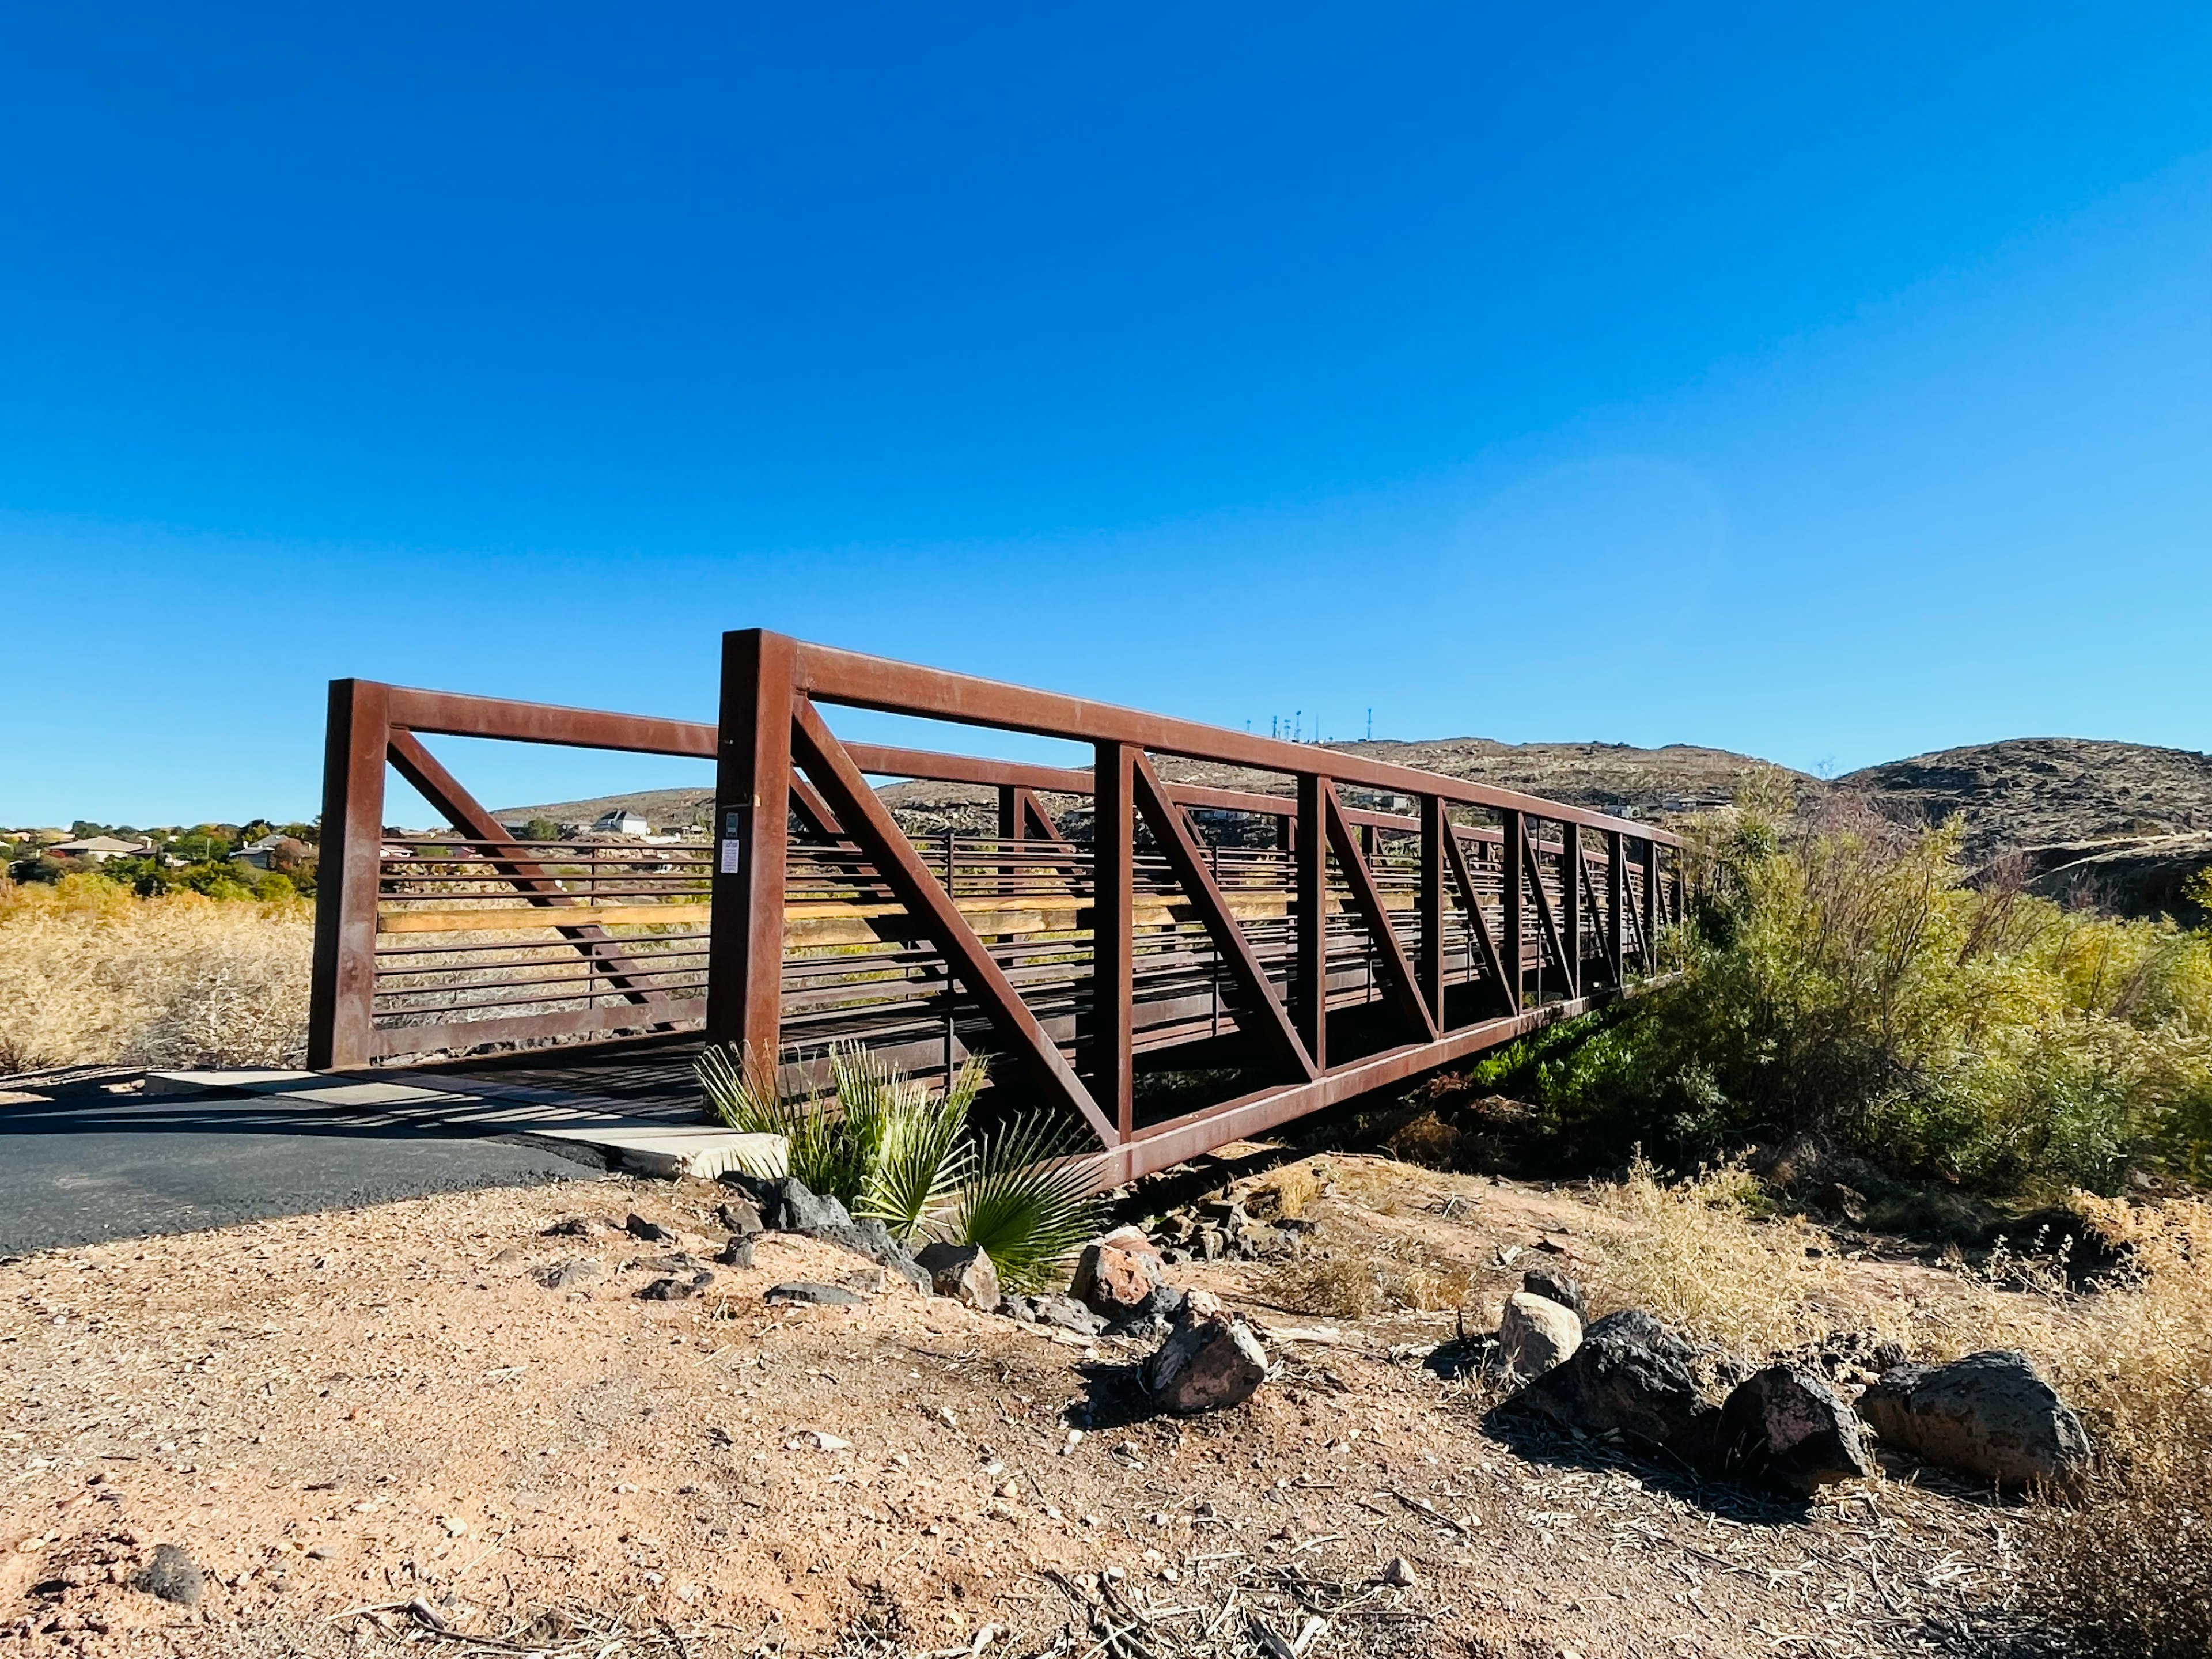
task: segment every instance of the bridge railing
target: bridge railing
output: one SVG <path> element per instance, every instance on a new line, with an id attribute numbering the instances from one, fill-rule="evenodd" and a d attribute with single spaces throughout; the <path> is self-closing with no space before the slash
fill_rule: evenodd
<path id="1" fill-rule="evenodd" d="M 1630 992 L 1656 970 L 1659 931 L 1680 912 L 1679 842 L 1655 826 L 1356 757 L 853 654 L 755 631 L 726 635 L 720 726 L 342 681 L 331 686 L 310 1060 L 320 1069 L 348 1068 L 512 1048 L 699 1032 L 773 1055 L 792 1079 L 817 1075 L 832 1043 L 861 1042 L 924 1074 L 988 1055 L 996 1090 L 1040 1099 L 1090 1128 L 1117 1180 L 1455 1060 Z M 536 841 L 495 819 L 424 742 L 444 735 L 713 759 L 717 785 L 710 832 L 678 838 L 575 835 Z M 827 715 L 848 706 L 1072 740 L 1091 749 L 1091 768 L 1046 767 L 842 740 Z M 869 780 L 923 779 L 971 791 L 965 817 L 938 831 L 905 826 Z M 398 835 L 384 827 L 387 772 L 397 772 L 445 818 L 452 832 Z M 1192 764 L 1236 769 L 1236 789 L 1177 780 Z"/>
<path id="2" fill-rule="evenodd" d="M 1680 842 L 1655 826 L 1358 757 L 869 657 L 752 629 L 724 636 L 707 1033 L 803 1069 L 834 1041 L 869 1042 L 925 1070 L 975 1051 L 991 1055 L 994 1084 L 1017 1086 L 1085 1125 L 1107 1153 L 1107 1178 L 1120 1180 L 1472 1054 L 1623 994 L 1656 971 L 1659 931 L 1680 911 Z M 1074 741 L 1093 751 L 1087 771 L 914 753 L 839 739 L 824 714 L 841 706 Z M 1000 837 L 929 842 L 908 835 L 868 779 L 889 775 L 986 785 L 999 792 Z M 1237 768 L 1255 787 L 1234 791 L 1169 781 L 1184 761 Z M 1044 805 L 1050 794 L 1090 801 L 1088 837 L 1063 832 Z M 1260 830 L 1231 846 L 1196 827 L 1200 811 Z M 1359 792 L 1412 801 L 1411 814 L 1354 806 Z"/>

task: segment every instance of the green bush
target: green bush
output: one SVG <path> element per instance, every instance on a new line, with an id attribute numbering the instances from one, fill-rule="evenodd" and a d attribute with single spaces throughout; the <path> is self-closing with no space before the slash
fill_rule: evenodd
<path id="1" fill-rule="evenodd" d="M 1476 1067 L 1477 1084 L 1538 1100 L 1561 1126 L 1626 1146 L 1641 1138 L 1688 1159 L 1751 1141 L 1810 1133 L 1896 1172 L 1998 1196 L 2122 1189 L 2131 1164 L 2154 1164 L 2193 1180 L 2212 1147 L 2212 938 L 2163 921 L 2122 920 L 2063 908 L 1991 873 L 1969 886 L 1956 824 L 1912 835 L 1866 815 L 1834 814 L 1810 830 L 1786 830 L 1785 803 L 1755 798 L 1710 823 L 1692 840 L 1693 914 L 1667 941 L 1680 979 L 1621 1011 L 1540 1033 Z"/>

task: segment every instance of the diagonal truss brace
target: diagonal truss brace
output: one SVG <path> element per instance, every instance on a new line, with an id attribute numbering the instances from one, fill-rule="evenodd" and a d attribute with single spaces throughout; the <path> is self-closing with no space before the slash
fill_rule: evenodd
<path id="1" fill-rule="evenodd" d="M 1371 873 L 1360 854 L 1359 843 L 1332 781 L 1323 779 L 1320 785 L 1328 840 L 1350 886 L 1356 908 L 1379 950 L 1391 997 L 1407 1023 L 1428 1042 L 1437 1042 L 1440 1033 L 1405 951 L 1391 925 L 1389 916 Z"/>
<path id="2" fill-rule="evenodd" d="M 1455 883 L 1472 921 L 1492 983 L 1496 988 L 1504 1012 L 1510 1015 L 1518 1012 L 1498 945 L 1479 900 L 1462 843 L 1447 822 L 1444 844 Z"/>
<path id="3" fill-rule="evenodd" d="M 1569 959 L 1561 929 L 1541 878 L 1536 848 L 1536 836 L 1532 834 L 1522 837 L 1523 860 L 1528 884 L 1533 892 L 1544 934 L 1560 968 L 1569 996 L 1577 995 L 1578 966 Z"/>
<path id="4" fill-rule="evenodd" d="M 1191 836 L 1183 811 L 1174 805 L 1148 758 L 1140 750 L 1132 757 L 1137 806 L 1158 842 L 1175 877 L 1198 910 L 1218 953 L 1237 984 L 1263 1036 L 1303 1080 L 1311 1080 L 1319 1073 L 1243 932 L 1231 914 L 1207 863 Z"/>
<path id="5" fill-rule="evenodd" d="M 1604 907 L 1601 905 L 1594 878 L 1590 874 L 1588 860 L 1584 858 L 1579 858 L 1580 877 L 1584 900 L 1586 915 L 1595 917 L 1606 914 Z M 1577 964 L 1578 973 L 1577 983 L 1579 988 L 1581 964 Z"/>
<path id="6" fill-rule="evenodd" d="M 543 866 L 530 856 L 410 731 L 394 726 L 387 732 L 388 761 L 415 789 L 463 834 L 483 844 L 486 860 L 532 903 L 556 909 L 580 902 Z M 550 924 L 596 965 L 612 989 L 636 1004 L 659 1004 L 673 1000 L 638 981 L 651 978 L 652 968 L 617 948 L 621 943 L 596 923 L 562 924 Z"/>
<path id="7" fill-rule="evenodd" d="M 908 913 L 911 921 L 943 954 L 953 975 L 974 994 L 999 1033 L 1047 1097 L 1076 1111 L 1109 1148 L 1120 1143 L 1118 1133 L 1005 974 L 897 825 L 809 699 L 801 695 L 793 704 L 793 754 L 841 823 Z"/>

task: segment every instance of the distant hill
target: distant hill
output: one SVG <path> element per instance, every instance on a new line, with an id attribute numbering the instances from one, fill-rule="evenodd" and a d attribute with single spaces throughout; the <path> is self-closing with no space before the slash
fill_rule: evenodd
<path id="1" fill-rule="evenodd" d="M 712 789 L 669 788 L 610 795 L 586 799 L 499 809 L 492 816 L 502 823 L 517 828 L 538 818 L 586 826 L 610 811 L 631 811 L 645 817 L 656 830 L 684 829 L 710 819 L 714 799 Z"/>
<path id="2" fill-rule="evenodd" d="M 2114 741 L 2044 738 L 2012 739 L 1954 749 L 1865 768 L 1835 781 L 1834 788 L 1867 795 L 1888 815 L 1933 823 L 1957 813 L 1966 820 L 1968 854 L 1979 861 L 2005 852 L 2057 844 L 2173 835 L 2212 829 L 2212 755 Z"/>
<path id="3" fill-rule="evenodd" d="M 1881 763 L 1828 781 L 1778 767 L 1808 810 L 1834 796 L 1859 797 L 1887 818 L 1911 825 L 1964 819 L 1966 856 L 1978 866 L 2016 854 L 2034 890 L 2073 902 L 2204 919 L 2179 891 L 2188 876 L 2212 861 L 2212 755 L 2120 742 L 2045 738 L 2008 739 Z M 1652 750 L 1598 743 L 1506 744 L 1474 737 L 1418 741 L 1374 740 L 1326 745 L 1336 750 L 1644 819 L 1673 817 L 1728 804 L 1743 775 L 1771 763 L 1732 751 L 1680 744 Z M 883 795 L 911 833 L 988 833 L 996 820 L 993 792 L 963 786 L 911 782 L 887 786 Z M 495 816 L 514 824 L 537 817 L 582 824 L 617 806 L 641 812 L 658 830 L 705 823 L 712 807 L 710 791 L 666 789 L 504 810 Z M 1275 792 L 1281 781 L 1223 766 L 1164 757 L 1159 768 L 1170 781 Z M 1083 823 L 1088 804 L 1060 803 L 1072 825 Z"/>

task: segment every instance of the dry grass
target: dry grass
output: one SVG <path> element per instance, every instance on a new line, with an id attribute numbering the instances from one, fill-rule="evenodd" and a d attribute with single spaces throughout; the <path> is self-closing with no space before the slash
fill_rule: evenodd
<path id="1" fill-rule="evenodd" d="M 1625 1183 L 1597 1191 L 1592 1200 L 1620 1224 L 1602 1235 L 1607 1261 L 1596 1280 L 1607 1306 L 1645 1308 L 1667 1322 L 1746 1353 L 1760 1354 L 1814 1341 L 1835 1328 L 1850 1297 L 1828 1235 L 1801 1219 L 1762 1220 L 1760 1192 L 1754 1178 L 1737 1165 L 1707 1170 L 1687 1181 L 1668 1183 L 1639 1158 Z M 1856 1324 L 1882 1310 L 1852 1307 Z"/>
<path id="2" fill-rule="evenodd" d="M 206 899 L 188 892 L 143 900 L 105 880 L 78 876 L 49 886 L 0 883 L 0 1073 L 70 1065 L 298 1065 L 304 1051 L 313 928 L 312 907 L 295 900 L 268 904 Z"/>
<path id="3" fill-rule="evenodd" d="M 1370 1235 L 1324 1234 L 1319 1245 L 1301 1256 L 1277 1281 L 1273 1293 L 1281 1305 L 1298 1312 L 1358 1320 L 1382 1313 L 1408 1311 L 1438 1312 L 1462 1310 L 1477 1297 L 1478 1276 L 1469 1266 L 1439 1256 L 1413 1237 L 1382 1238 Z"/>
<path id="4" fill-rule="evenodd" d="M 2092 1428 L 2099 1471 L 2080 1507 L 2041 1506 L 2022 1583 L 2043 1616 L 2064 1627 L 2078 1650 L 2166 1659 L 2203 1655 L 2212 1623 L 2212 1202 L 2188 1199 L 2147 1207 L 2077 1194 L 2075 1208 L 2094 1230 L 2128 1252 L 2130 1266 L 2094 1291 L 2075 1291 L 2052 1266 L 2012 1257 L 1983 1271 L 1942 1274 L 1912 1292 L 1884 1298 L 1854 1287 L 1821 1231 L 1797 1219 L 1762 1219 L 1756 1182 L 1732 1166 L 1669 1184 L 1639 1164 L 1627 1182 L 1596 1197 L 1619 1224 L 1606 1237 L 1607 1261 L 1595 1277 L 1605 1304 L 1644 1307 L 1703 1336 L 1751 1355 L 1785 1349 L 1847 1324 L 1899 1339 L 1918 1357 L 1934 1360 L 1996 1346 L 2027 1351 Z"/>
<path id="5" fill-rule="evenodd" d="M 2131 1252 L 2130 1284 L 2099 1297 L 2101 1316 L 2058 1361 L 2064 1388 L 2099 1430 L 2100 1466 L 2092 1501 L 2075 1512 L 2058 1511 L 2034 1542 L 2031 1593 L 2047 1615 L 2066 1625 L 2084 1648 L 2164 1659 L 2204 1653 L 2212 1623 L 2212 1203 L 2195 1199 L 2149 1208 L 2082 1198 L 2076 1206 L 2100 1232 Z"/>
<path id="6" fill-rule="evenodd" d="M 1302 1162 L 1285 1170 L 1273 1178 L 1252 1188 L 1244 1198 L 1249 1214 L 1263 1220 L 1295 1220 L 1301 1218 L 1322 1193 L 1322 1182 L 1311 1165 Z"/>

